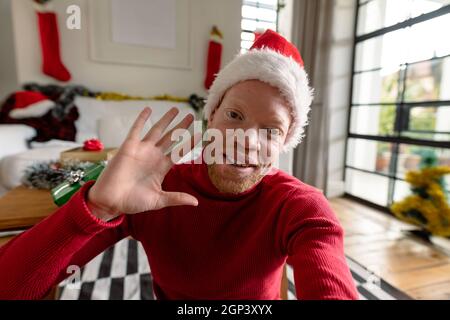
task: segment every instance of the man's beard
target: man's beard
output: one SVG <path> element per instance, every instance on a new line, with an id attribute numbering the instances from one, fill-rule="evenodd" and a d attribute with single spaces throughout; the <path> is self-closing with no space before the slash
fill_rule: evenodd
<path id="1" fill-rule="evenodd" d="M 220 173 L 218 169 L 217 164 L 208 165 L 208 174 L 210 179 L 213 184 L 219 191 L 223 193 L 227 193 L 236 194 L 241 193 L 249 189 L 259 182 L 265 176 L 259 170 L 243 178 L 238 179 L 235 177 L 225 177 Z"/>

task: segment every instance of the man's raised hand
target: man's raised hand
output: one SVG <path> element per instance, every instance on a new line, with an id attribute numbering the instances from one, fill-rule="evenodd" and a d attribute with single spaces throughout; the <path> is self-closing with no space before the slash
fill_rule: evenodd
<path id="1" fill-rule="evenodd" d="M 172 108 L 141 138 L 141 132 L 151 113 L 151 108 L 145 108 L 139 115 L 130 130 L 127 137 L 112 160 L 108 164 L 96 182 L 89 191 L 87 199 L 88 206 L 94 215 L 103 220 L 110 220 L 121 214 L 131 214 L 159 209 L 170 206 L 187 205 L 197 206 L 198 202 L 196 198 L 186 193 L 176 192 L 167 192 L 162 189 L 162 183 L 165 176 L 174 164 L 167 152 L 174 143 L 171 139 L 172 132 L 177 129 L 187 129 L 195 119 L 189 114 L 172 129 L 166 133 L 164 132 L 178 114 L 178 108 Z M 202 135 L 195 135 L 190 140 L 184 143 L 189 143 L 191 149 L 197 144 Z"/>

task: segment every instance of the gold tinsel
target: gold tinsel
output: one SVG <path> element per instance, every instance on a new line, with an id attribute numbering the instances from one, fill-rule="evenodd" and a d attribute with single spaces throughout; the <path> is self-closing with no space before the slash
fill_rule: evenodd
<path id="1" fill-rule="evenodd" d="M 99 100 L 114 100 L 118 101 L 129 100 L 155 100 L 162 101 L 183 102 L 189 102 L 189 98 L 180 97 L 169 95 L 162 95 L 147 97 L 138 96 L 134 96 L 112 92 L 103 92 L 96 95 L 95 98 Z"/>

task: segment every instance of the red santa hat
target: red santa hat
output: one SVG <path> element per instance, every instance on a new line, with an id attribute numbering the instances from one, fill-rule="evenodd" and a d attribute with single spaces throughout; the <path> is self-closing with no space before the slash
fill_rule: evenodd
<path id="1" fill-rule="evenodd" d="M 313 91 L 310 87 L 307 73 L 305 72 L 303 60 L 297 48 L 279 34 L 271 30 L 267 31 L 259 36 L 248 52 L 236 56 L 223 70 L 219 72 L 209 91 L 204 110 L 205 119 L 209 120 L 214 111 L 218 106 L 226 91 L 234 85 L 245 80 L 259 80 L 277 88 L 288 103 L 291 109 L 292 120 L 284 146 L 285 151 L 295 148 L 301 141 L 304 135 L 304 130 L 308 122 L 308 115 L 313 97 Z"/>
<path id="2" fill-rule="evenodd" d="M 47 98 L 46 96 L 38 92 L 30 91 L 18 91 L 14 93 L 14 104 L 12 109 L 9 113 L 9 117 L 16 119 L 30 118 L 35 117 L 40 117 L 44 115 L 51 109 L 54 107 L 55 103 Z"/>

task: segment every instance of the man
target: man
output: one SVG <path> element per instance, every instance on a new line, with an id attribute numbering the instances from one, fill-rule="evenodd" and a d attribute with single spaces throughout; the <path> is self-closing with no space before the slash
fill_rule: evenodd
<path id="1" fill-rule="evenodd" d="M 70 201 L 51 216 L 10 242 L 0 250 L 0 298 L 42 298 L 50 288 L 67 276 L 66 270 L 69 265 L 82 266 L 98 254 L 124 237 L 131 236 L 141 242 L 148 257 L 154 280 L 154 291 L 158 299 L 279 299 L 283 266 L 288 258 L 293 267 L 298 299 L 354 299 L 358 297 L 343 251 L 343 231 L 321 192 L 274 168 L 267 174 L 267 163 L 250 161 L 251 155 L 260 152 L 260 141 L 250 139 L 245 146 L 245 163 L 227 162 L 174 164 L 167 151 L 173 144 L 171 137 L 174 129 L 187 129 L 194 119 L 188 115 L 171 131 L 165 132 L 177 113 L 175 108 L 165 114 L 141 140 L 140 133 L 151 112 L 146 108 L 139 116 L 122 146 L 95 184 L 87 183 Z M 280 152 L 293 148 L 301 141 L 312 96 L 301 57 L 296 48 L 275 32 L 267 31 L 255 43 L 250 51 L 235 58 L 217 77 L 211 88 L 205 108 L 208 127 L 226 135 L 226 130 L 266 130 L 271 136 L 265 143 L 270 151 L 270 159 L 275 159 Z M 215 154 L 215 158 L 229 160 L 228 154 Z"/>

